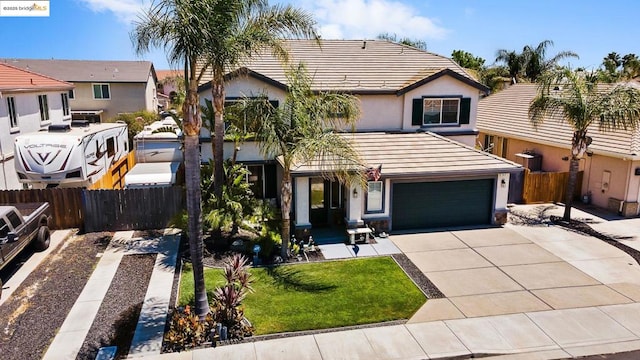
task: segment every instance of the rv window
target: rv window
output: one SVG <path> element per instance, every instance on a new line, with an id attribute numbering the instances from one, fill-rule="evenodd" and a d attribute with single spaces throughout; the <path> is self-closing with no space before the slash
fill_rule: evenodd
<path id="1" fill-rule="evenodd" d="M 111 157 L 115 155 L 115 141 L 113 137 L 107 139 L 107 151 L 108 157 Z"/>

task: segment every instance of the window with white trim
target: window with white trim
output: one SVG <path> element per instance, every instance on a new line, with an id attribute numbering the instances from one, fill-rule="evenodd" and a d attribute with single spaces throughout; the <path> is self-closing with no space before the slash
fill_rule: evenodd
<path id="1" fill-rule="evenodd" d="M 383 181 L 369 181 L 368 183 L 366 203 L 366 212 L 379 212 L 383 211 Z"/>
<path id="2" fill-rule="evenodd" d="M 69 100 L 68 93 L 62 93 L 61 96 L 62 104 L 63 116 L 67 116 L 70 114 L 69 105 Z"/>
<path id="3" fill-rule="evenodd" d="M 457 124 L 459 120 L 460 98 L 423 98 L 423 125 L 444 124 Z"/>
<path id="4" fill-rule="evenodd" d="M 94 99 L 110 99 L 110 88 L 109 84 L 93 84 L 93 93 Z"/>
<path id="5" fill-rule="evenodd" d="M 39 108 L 41 120 L 42 122 L 50 120 L 49 113 L 48 100 L 47 95 L 38 95 Z"/>
<path id="6" fill-rule="evenodd" d="M 10 121 L 10 128 L 14 128 L 18 126 L 18 120 L 15 102 L 15 98 L 13 97 L 7 97 L 7 105 L 8 113 Z"/>

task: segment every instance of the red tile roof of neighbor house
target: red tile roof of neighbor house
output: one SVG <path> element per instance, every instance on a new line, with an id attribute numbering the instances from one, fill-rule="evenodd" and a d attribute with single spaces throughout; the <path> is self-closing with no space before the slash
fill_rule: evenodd
<path id="1" fill-rule="evenodd" d="M 43 75 L 6 64 L 0 63 L 0 91 L 8 91 L 23 92 L 43 90 L 70 90 L 74 87 L 72 84 Z"/>
<path id="2" fill-rule="evenodd" d="M 180 76 L 184 76 L 184 71 L 182 70 L 156 70 L 156 74 L 158 81 L 161 81 L 167 78 L 171 78 Z"/>

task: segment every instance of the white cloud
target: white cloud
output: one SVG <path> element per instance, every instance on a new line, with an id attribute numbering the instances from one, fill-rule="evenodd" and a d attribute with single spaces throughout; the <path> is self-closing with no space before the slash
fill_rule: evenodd
<path id="1" fill-rule="evenodd" d="M 374 38 L 383 33 L 396 34 L 399 38 L 406 37 L 413 39 L 442 39 L 447 35 L 448 30 L 438 25 L 436 21 L 419 14 L 418 10 L 400 1 L 386 0 L 316 0 L 314 1 L 302 1 L 304 8 L 313 13 L 319 24 L 319 30 L 323 38 L 351 39 Z"/>
<path id="2" fill-rule="evenodd" d="M 140 0 L 78 0 L 95 12 L 111 12 L 121 21 L 128 24 L 135 20 L 142 10 L 148 6 L 148 1 Z"/>

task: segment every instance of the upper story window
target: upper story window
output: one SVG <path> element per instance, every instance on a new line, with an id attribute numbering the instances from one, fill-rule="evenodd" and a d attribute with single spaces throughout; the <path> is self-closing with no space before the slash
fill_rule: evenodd
<path id="1" fill-rule="evenodd" d="M 41 120 L 42 122 L 50 120 L 49 113 L 48 100 L 47 95 L 38 95 L 38 97 L 39 107 Z"/>
<path id="2" fill-rule="evenodd" d="M 15 102 L 15 98 L 13 97 L 7 97 L 7 105 L 8 113 L 10 121 L 10 128 L 14 128 L 18 126 L 18 120 L 16 107 Z"/>
<path id="3" fill-rule="evenodd" d="M 457 124 L 459 115 L 459 99 L 435 99 L 425 98 L 423 101 L 423 125 L 442 124 Z"/>
<path id="4" fill-rule="evenodd" d="M 69 94 L 67 93 L 62 93 L 61 96 L 62 104 L 63 116 L 67 116 L 70 114 L 69 103 Z"/>
<path id="5" fill-rule="evenodd" d="M 68 91 L 68 98 L 71 99 L 75 99 L 75 90 L 73 89 Z"/>
<path id="6" fill-rule="evenodd" d="M 110 88 L 109 84 L 93 84 L 93 89 L 94 99 L 110 99 Z"/>
<path id="7" fill-rule="evenodd" d="M 469 124 L 471 99 L 460 97 L 425 97 L 413 99 L 412 120 L 412 125 L 424 126 L 445 125 L 458 125 Z"/>

